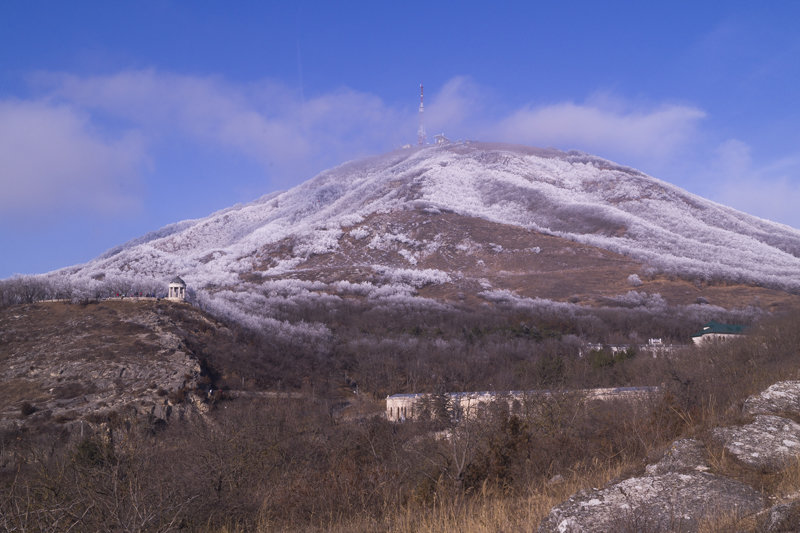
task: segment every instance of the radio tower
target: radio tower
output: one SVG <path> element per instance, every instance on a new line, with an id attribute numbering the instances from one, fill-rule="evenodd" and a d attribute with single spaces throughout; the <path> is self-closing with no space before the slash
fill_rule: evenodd
<path id="1" fill-rule="evenodd" d="M 426 145 L 426 135 L 423 118 L 424 118 L 423 90 L 423 86 L 424 85 L 420 84 L 420 94 L 419 117 L 418 140 L 418 145 Z"/>

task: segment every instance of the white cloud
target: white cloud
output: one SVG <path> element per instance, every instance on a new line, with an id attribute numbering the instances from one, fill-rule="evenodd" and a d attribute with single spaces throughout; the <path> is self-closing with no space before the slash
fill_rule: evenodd
<path id="1" fill-rule="evenodd" d="M 416 106 L 392 107 L 376 96 L 344 87 L 306 98 L 286 84 L 270 80 L 240 84 L 211 76 L 184 75 L 149 69 L 124 71 L 101 76 L 78 76 L 66 74 L 39 74 L 35 79 L 42 93 L 41 100 L 5 103 L 4 113 L 17 112 L 15 125 L 9 117 L 0 124 L 0 133 L 24 148 L 7 141 L 2 148 L 19 176 L 26 167 L 30 175 L 4 201 L 31 205 L 39 198 L 69 198 L 87 205 L 120 205 L 129 197 L 119 191 L 136 180 L 136 172 L 145 159 L 144 147 L 168 146 L 171 140 L 197 144 L 199 149 L 215 153 L 221 149 L 261 164 L 274 185 L 287 186 L 308 178 L 317 171 L 362 155 L 383 152 L 416 139 Z M 683 148 L 698 135 L 699 124 L 706 113 L 692 106 L 667 104 L 644 107 L 604 95 L 592 97 L 582 104 L 567 102 L 544 105 L 529 104 L 502 114 L 491 108 L 491 91 L 465 76 L 454 77 L 426 98 L 426 122 L 430 135 L 442 131 L 450 137 L 580 149 L 636 166 L 679 157 Z"/>
<path id="2" fill-rule="evenodd" d="M 565 102 L 542 106 L 525 106 L 498 122 L 493 131 L 496 138 L 512 142 L 542 146 L 553 146 L 565 149 L 576 148 L 587 152 L 635 157 L 663 158 L 671 155 L 691 140 L 696 133 L 698 123 L 706 114 L 698 108 L 681 105 L 662 105 L 652 109 L 624 109 L 617 105 L 609 105 L 607 101 L 583 104 Z"/>
<path id="3" fill-rule="evenodd" d="M 788 224 L 796 228 L 800 228 L 800 211 L 797 207 L 800 203 L 800 185 L 795 177 L 800 176 L 800 156 L 785 157 L 762 166 L 756 165 L 753 160 L 751 147 L 740 140 L 730 139 L 719 145 L 715 151 L 715 156 L 708 169 L 704 174 L 709 182 L 715 185 L 709 195 L 713 200 L 751 214 Z"/>
<path id="4" fill-rule="evenodd" d="M 0 100 L 0 184 L 3 192 L 0 196 L 0 213 L 5 215 L 32 212 L 87 210 L 107 213 L 130 209 L 138 205 L 137 189 L 139 184 L 137 172 L 145 160 L 141 138 L 133 132 L 125 133 L 114 139 L 105 138 L 93 130 L 87 116 L 69 106 L 54 105 L 41 101 Z"/>
<path id="5" fill-rule="evenodd" d="M 433 133 L 459 131 L 465 127 L 470 128 L 469 121 L 479 119 L 484 110 L 483 102 L 486 98 L 487 91 L 479 86 L 470 78 L 466 76 L 458 76 L 451 79 L 428 99 L 425 111 L 425 118 L 428 129 Z"/>
<path id="6" fill-rule="evenodd" d="M 560 102 L 544 105 L 531 103 L 501 114 L 492 105 L 492 89 L 481 86 L 467 76 L 457 76 L 450 80 L 426 102 L 426 121 L 429 131 L 455 132 L 456 136 L 489 141 L 499 141 L 545 147 L 551 146 L 565 150 L 577 149 L 607 157 L 619 158 L 621 163 L 646 163 L 653 166 L 677 156 L 700 136 L 700 124 L 707 114 L 701 109 L 688 105 L 658 103 L 651 105 L 636 104 L 606 93 L 598 93 L 590 96 L 584 103 Z"/>
<path id="7" fill-rule="evenodd" d="M 384 151 L 410 137 L 396 126 L 408 121 L 408 131 L 414 133 L 409 116 L 405 118 L 375 96 L 345 88 L 306 99 L 282 83 L 269 81 L 236 85 L 217 78 L 173 74 L 150 70 L 120 72 L 112 75 L 87 77 L 67 75 L 41 75 L 38 80 L 60 98 L 75 105 L 123 118 L 152 137 L 176 135 L 223 147 L 244 155 L 279 173 L 289 171 L 294 175 L 322 165 L 331 165 L 358 154 Z"/>
<path id="8" fill-rule="evenodd" d="M 62 74 L 45 74 L 38 77 L 50 96 L 93 113 L 103 113 L 117 119 L 122 118 L 157 142 L 165 136 L 174 135 L 228 149 L 252 159 L 269 168 L 273 179 L 284 173 L 295 179 L 309 177 L 312 172 L 367 153 L 378 153 L 413 141 L 416 130 L 416 115 L 388 105 L 375 95 L 344 88 L 306 98 L 283 83 L 272 81 L 236 84 L 218 78 L 176 74 L 151 70 L 136 70 L 101 76 L 81 77 Z M 706 115 L 701 109 L 682 105 L 661 105 L 643 109 L 606 96 L 595 96 L 584 104 L 566 102 L 540 106 L 530 104 L 499 117 L 487 111 L 490 91 L 464 75 L 452 78 L 426 100 L 426 124 L 430 134 L 442 131 L 451 136 L 582 150 L 638 163 L 670 157 L 695 136 L 699 121 Z"/>

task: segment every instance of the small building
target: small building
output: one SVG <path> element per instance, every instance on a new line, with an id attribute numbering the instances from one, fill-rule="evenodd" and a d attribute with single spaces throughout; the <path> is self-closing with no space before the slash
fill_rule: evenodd
<path id="1" fill-rule="evenodd" d="M 175 301 L 184 301 L 186 294 L 186 284 L 178 275 L 168 284 L 168 294 L 167 299 Z"/>
<path id="2" fill-rule="evenodd" d="M 654 358 L 668 355 L 677 351 L 685 347 L 685 345 L 673 344 L 668 344 L 664 343 L 662 338 L 649 338 L 647 344 L 640 346 L 638 351 L 651 354 Z"/>
<path id="3" fill-rule="evenodd" d="M 725 324 L 714 321 L 710 321 L 704 325 L 700 331 L 692 335 L 692 340 L 695 345 L 700 345 L 715 341 L 727 340 L 741 336 L 744 332 L 745 327 L 741 325 Z"/>
<path id="4" fill-rule="evenodd" d="M 635 347 L 628 344 L 613 344 L 591 343 L 587 343 L 579 349 L 578 357 L 583 357 L 589 353 L 595 351 L 601 352 L 606 351 L 614 355 L 626 352 Z"/>
<path id="5" fill-rule="evenodd" d="M 587 389 L 568 391 L 535 390 L 531 391 L 494 391 L 445 393 L 437 396 L 445 403 L 450 415 L 455 420 L 467 418 L 480 417 L 483 409 L 497 402 L 507 403 L 510 412 L 514 413 L 526 407 L 534 407 L 555 397 L 567 395 L 584 402 L 621 400 L 626 401 L 640 401 L 649 399 L 661 394 L 659 387 L 645 386 L 641 387 L 626 387 Z M 425 413 L 431 415 L 431 405 L 437 395 L 429 393 L 409 393 L 386 396 L 386 419 L 392 422 L 401 422 L 420 418 Z"/>

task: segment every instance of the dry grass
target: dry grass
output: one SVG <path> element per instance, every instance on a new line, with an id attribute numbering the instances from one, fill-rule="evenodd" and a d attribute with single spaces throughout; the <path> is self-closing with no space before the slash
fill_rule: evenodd
<path id="1" fill-rule="evenodd" d="M 758 533 L 760 525 L 756 516 L 741 517 L 734 515 L 732 516 L 711 516 L 701 521 L 698 528 L 697 533 L 728 533 L 732 532 L 743 533 Z"/>
<path id="2" fill-rule="evenodd" d="M 467 532 L 535 530 L 551 508 L 581 489 L 601 486 L 641 470 L 645 462 L 678 436 L 693 436 L 706 442 L 713 472 L 743 481 L 780 501 L 800 492 L 800 461 L 777 474 L 755 472 L 740 465 L 708 436 L 711 427 L 744 422 L 740 406 L 745 397 L 778 380 L 796 376 L 795 363 L 800 337 L 794 318 L 756 329 L 750 340 L 678 354 L 669 360 L 636 359 L 607 368 L 583 367 L 586 372 L 609 373 L 608 380 L 641 383 L 646 375 L 667 389 L 666 399 L 654 405 L 625 411 L 623 404 L 598 408 L 587 414 L 566 400 L 523 420 L 527 425 L 504 424 L 504 417 L 480 419 L 485 430 L 471 446 L 471 464 L 454 466 L 447 444 L 429 436 L 437 428 L 421 424 L 392 425 L 376 416 L 380 404 L 359 398 L 335 418 L 336 398 L 298 400 L 296 405 L 277 401 L 238 412 L 234 401 L 219 404 L 225 409 L 211 410 L 220 431 L 213 425 L 162 430 L 148 439 L 147 452 L 118 464 L 141 476 L 142 484 L 124 498 L 153 497 L 155 509 L 170 516 L 179 512 L 164 504 L 158 489 L 191 507 L 180 511 L 188 529 L 211 531 L 306 531 Z M 186 345 L 216 353 L 231 346 L 209 346 L 214 330 L 205 335 L 203 321 L 175 315 L 167 317 L 183 327 Z M 108 464 L 94 464 L 74 473 L 76 486 L 87 486 L 84 479 L 95 480 L 97 490 L 77 503 L 93 510 L 107 486 L 91 476 L 109 476 L 115 472 Z M 700 531 L 757 530 L 755 518 L 707 517 Z M 121 320 L 108 311 L 118 309 L 123 317 L 129 315 L 120 307 L 87 306 L 89 313 L 102 323 Z M 105 524 L 88 510 L 86 524 Z M 548 478 L 558 471 L 565 479 L 558 483 L 548 483 Z M 125 327 L 123 338 L 137 335 L 136 327 Z M 428 479 L 440 479 L 439 484 L 427 491 Z M 59 496 L 70 504 L 70 492 L 62 489 Z M 449 356 L 446 368 L 451 369 L 460 362 Z M 15 343 L 33 342 L 21 335 Z M 363 392 L 369 389 L 359 380 Z"/>
<path id="3" fill-rule="evenodd" d="M 322 531 L 334 533 L 370 533 L 374 532 L 399 533 L 487 533 L 521 531 L 534 531 L 553 506 L 557 505 L 579 490 L 602 486 L 625 473 L 633 465 L 627 464 L 602 464 L 596 463 L 586 471 L 573 473 L 558 483 L 541 483 L 523 495 L 510 495 L 495 487 L 485 484 L 477 494 L 438 501 L 429 506 L 416 503 L 404 505 L 387 502 L 386 511 L 380 519 L 369 516 L 339 516 L 315 527 L 299 526 L 295 529 L 283 523 L 273 521 L 262 515 L 257 524 L 257 532 L 288 531 Z M 251 530 L 249 526 L 229 524 L 219 528 L 209 527 L 207 531 L 217 533 L 243 533 Z"/>
<path id="4" fill-rule="evenodd" d="M 534 531 L 552 508 L 580 490 L 589 488 L 602 486 L 621 475 L 631 465 L 612 464 L 597 467 L 588 472 L 574 473 L 560 483 L 549 485 L 545 483 L 531 489 L 527 495 L 509 496 L 495 490 L 485 488 L 478 495 L 462 500 L 451 501 L 428 508 L 409 507 L 402 513 L 392 518 L 391 526 L 387 530 L 396 533 L 445 533 L 455 531 L 474 533 L 485 533 L 503 531 Z"/>
<path id="5" fill-rule="evenodd" d="M 789 466 L 774 476 L 770 485 L 770 491 L 771 495 L 779 499 L 793 498 L 794 499 L 800 497 L 800 456 L 789 464 Z"/>

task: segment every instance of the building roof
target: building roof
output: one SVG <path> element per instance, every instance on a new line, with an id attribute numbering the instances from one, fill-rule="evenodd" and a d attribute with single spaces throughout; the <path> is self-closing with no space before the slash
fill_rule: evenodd
<path id="1" fill-rule="evenodd" d="M 706 334 L 722 334 L 735 335 L 742 334 L 745 328 L 743 325 L 725 324 L 714 321 L 710 321 L 704 325 L 700 331 L 692 335 L 692 337 L 700 337 Z"/>
<path id="2" fill-rule="evenodd" d="M 181 285 L 185 287 L 186 285 L 186 283 L 178 276 L 176 276 L 170 283 L 170 285 L 175 284 Z"/>

